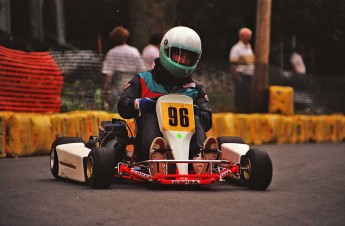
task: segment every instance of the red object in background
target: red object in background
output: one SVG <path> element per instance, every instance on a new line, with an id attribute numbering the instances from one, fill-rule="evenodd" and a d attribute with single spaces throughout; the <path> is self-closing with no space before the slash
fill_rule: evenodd
<path id="1" fill-rule="evenodd" d="M 49 52 L 26 52 L 10 49 L 0 46 L 0 110 L 23 112 L 60 112 L 61 102 L 61 92 L 63 85 L 63 78 L 62 73 L 51 56 Z"/>

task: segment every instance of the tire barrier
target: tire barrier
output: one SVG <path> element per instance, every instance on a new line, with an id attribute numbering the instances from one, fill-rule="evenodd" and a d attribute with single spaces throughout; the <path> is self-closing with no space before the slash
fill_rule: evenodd
<path id="1" fill-rule="evenodd" d="M 287 116 L 275 114 L 244 114 L 222 113 L 213 114 L 213 127 L 207 134 L 207 136 L 241 136 L 247 144 L 259 144 L 276 143 L 280 144 L 287 143 L 296 144 L 294 143 L 317 142 L 341 142 L 345 141 L 345 116 L 341 115 L 319 115 L 321 116 L 297 115 Z"/>
<path id="2" fill-rule="evenodd" d="M 7 111 L 38 112 L 60 112 L 61 100 L 60 94 L 62 89 L 63 81 L 62 73 L 49 53 L 50 52 L 31 52 L 29 53 L 10 49 L 0 46 L 0 110 Z"/>
<path id="3" fill-rule="evenodd" d="M 103 120 L 108 120 L 114 118 L 121 118 L 116 114 L 109 113 L 102 111 L 76 111 L 76 112 L 53 114 L 29 113 L 0 112 L 0 124 L 1 128 L 0 139 L 0 156 L 3 157 L 10 156 L 14 157 L 21 156 L 44 155 L 49 154 L 51 145 L 55 138 L 61 136 L 81 137 L 85 140 L 88 140 L 91 135 L 98 135 L 100 122 Z M 134 128 L 134 124 L 133 120 L 128 120 L 131 127 Z"/>
<path id="4" fill-rule="evenodd" d="M 287 116 L 275 114 L 244 114 L 222 113 L 215 113 L 213 116 L 213 126 L 206 136 L 241 136 L 247 144 L 285 143 L 326 142 L 345 142 L 345 116 L 341 115 L 325 115 L 315 116 L 299 115 Z M 24 113 L 6 112 L 4 111 L 0 113 L 0 157 L 13 156 L 11 157 L 21 156 L 44 155 L 49 154 L 50 147 L 55 138 L 59 136 L 64 136 L 81 137 L 86 141 L 93 135 L 98 135 L 100 122 L 103 120 L 109 120 L 113 118 L 120 118 L 118 114 L 101 111 L 75 111 L 67 113 L 52 113 L 48 114 L 36 113 Z M 134 133 L 135 130 L 135 124 L 133 120 L 126 120 Z"/>

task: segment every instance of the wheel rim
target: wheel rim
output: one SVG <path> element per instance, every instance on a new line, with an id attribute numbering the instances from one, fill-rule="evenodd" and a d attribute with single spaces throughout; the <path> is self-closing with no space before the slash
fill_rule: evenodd
<path id="1" fill-rule="evenodd" d="M 55 154 L 54 149 L 51 150 L 50 159 L 50 166 L 52 170 L 54 168 L 54 164 Z"/>
<path id="2" fill-rule="evenodd" d="M 93 157 L 91 156 L 90 155 L 87 161 L 87 165 L 86 174 L 88 179 L 91 178 L 93 171 Z"/>
<path id="3" fill-rule="evenodd" d="M 243 169 L 243 175 L 246 180 L 249 180 L 250 179 L 251 169 L 251 163 L 249 158 L 246 158 L 244 161 L 242 171 Z"/>

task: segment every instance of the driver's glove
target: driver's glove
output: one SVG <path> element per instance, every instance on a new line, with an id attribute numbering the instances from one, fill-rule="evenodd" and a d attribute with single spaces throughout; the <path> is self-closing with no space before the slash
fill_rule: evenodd
<path id="1" fill-rule="evenodd" d="M 138 109 L 139 111 L 139 115 L 144 112 L 153 111 L 155 109 L 156 105 L 156 101 L 149 98 L 143 98 L 139 99 L 136 99 L 134 103 L 135 105 L 135 109 Z"/>

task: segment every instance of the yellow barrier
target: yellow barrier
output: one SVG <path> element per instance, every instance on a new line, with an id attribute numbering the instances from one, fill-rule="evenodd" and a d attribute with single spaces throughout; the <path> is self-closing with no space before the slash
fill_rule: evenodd
<path id="1" fill-rule="evenodd" d="M 234 117 L 234 123 L 235 131 L 236 135 L 242 137 L 245 142 L 247 143 L 251 143 L 251 138 L 249 123 L 248 124 L 249 115 L 245 114 L 235 114 Z"/>
<path id="2" fill-rule="evenodd" d="M 33 137 L 32 134 L 32 128 L 31 119 L 33 115 L 32 114 L 28 114 L 16 113 L 11 116 L 8 121 L 7 125 L 9 129 L 8 138 L 8 148 L 9 146 L 8 154 L 15 156 L 27 156 L 32 155 L 35 153 L 35 149 L 32 145 L 31 146 Z"/>
<path id="3" fill-rule="evenodd" d="M 281 119 L 281 120 L 278 126 L 278 142 L 279 144 L 286 143 L 294 143 L 293 137 L 294 127 L 293 122 L 293 118 L 291 117 L 282 116 Z"/>
<path id="4" fill-rule="evenodd" d="M 302 143 L 307 141 L 308 137 L 309 130 L 308 125 L 307 116 L 298 115 L 294 115 L 296 116 L 293 116 L 293 130 L 292 143 Z"/>
<path id="5" fill-rule="evenodd" d="M 224 136 L 236 136 L 237 134 L 235 129 L 234 118 L 234 114 L 230 113 L 219 113 L 213 115 L 213 126 L 209 132 L 206 134 L 209 136 L 217 136 L 215 137 Z"/>
<path id="6" fill-rule="evenodd" d="M 277 113 L 286 115 L 290 115 L 294 114 L 293 96 L 294 92 L 293 88 L 292 87 L 280 86 L 270 86 L 269 91 L 269 96 L 270 94 L 269 101 L 269 112 L 272 113 Z"/>
<path id="7" fill-rule="evenodd" d="M 275 143 L 278 141 L 278 137 L 279 125 L 281 120 L 281 116 L 280 115 L 268 114 L 267 115 L 263 115 L 263 119 L 261 123 L 261 138 L 263 143 Z"/>
<path id="8" fill-rule="evenodd" d="M 66 118 L 69 116 L 66 114 L 62 113 L 60 114 L 54 114 L 50 116 L 51 121 L 50 134 L 50 140 L 53 140 L 57 137 L 62 136 L 67 136 L 67 130 L 66 132 L 67 126 L 67 122 Z"/>
<path id="9" fill-rule="evenodd" d="M 7 144 L 8 143 L 7 140 L 8 136 L 7 131 L 7 124 L 9 119 L 13 114 L 12 112 L 2 111 L 4 112 L 0 112 L 0 157 L 6 157 L 6 155 L 9 151 L 9 148 Z"/>
<path id="10" fill-rule="evenodd" d="M 50 116 L 48 115 L 36 115 L 36 114 L 31 116 L 31 122 L 32 126 L 31 131 L 32 138 L 31 139 L 31 147 L 34 152 L 33 154 L 49 154 L 51 145 L 50 135 L 51 129 L 51 123 Z"/>
<path id="11" fill-rule="evenodd" d="M 217 113 L 213 115 L 213 127 L 207 132 L 207 136 L 241 136 L 247 144 L 282 143 L 326 142 L 341 142 L 345 141 L 345 116 L 341 115 L 329 115 L 313 116 L 299 115 L 287 116 L 275 114 L 247 114 Z M 91 135 L 98 135 L 99 126 L 102 120 L 110 120 L 113 118 L 121 118 L 118 114 L 109 113 L 102 111 L 74 111 L 74 112 L 55 114 L 16 113 L 12 112 L 0 112 L 0 157 L 11 156 L 26 156 L 42 154 L 48 154 L 52 143 L 56 137 L 63 136 L 82 137 L 83 140 L 87 141 Z M 135 125 L 134 120 L 126 120 L 134 133 L 135 131 Z"/>

